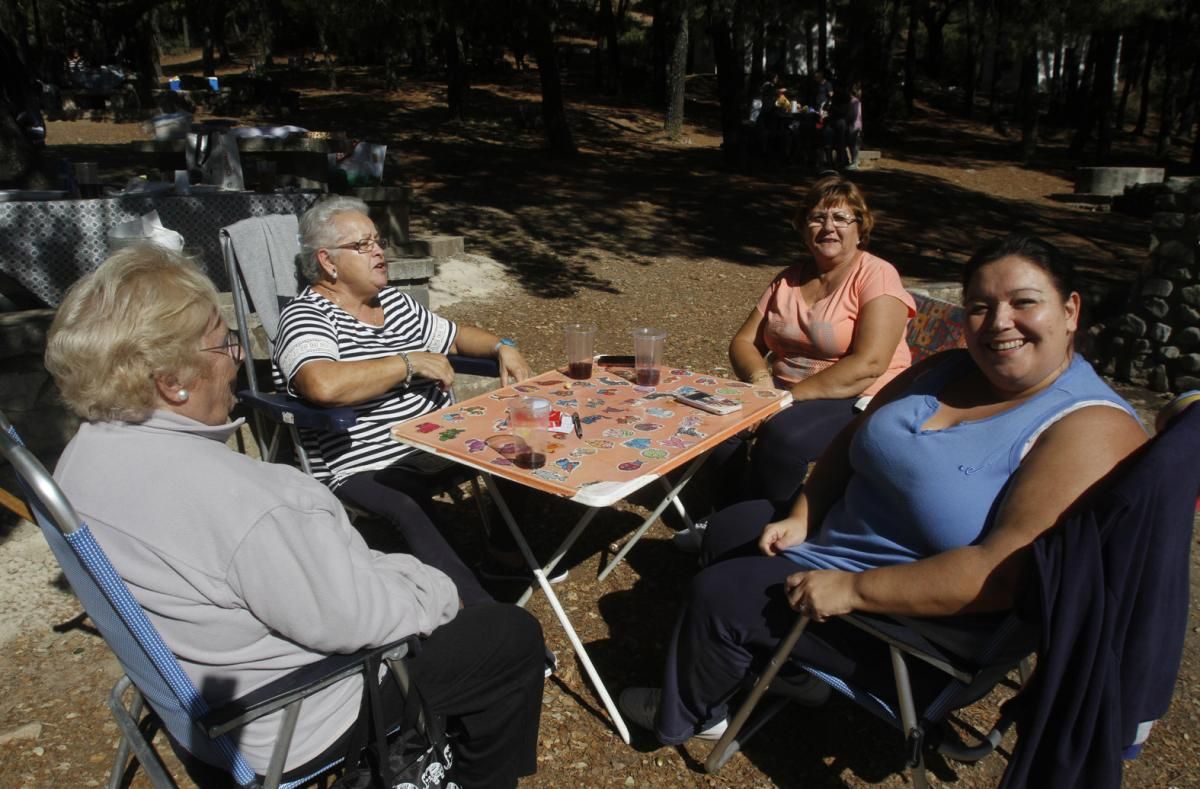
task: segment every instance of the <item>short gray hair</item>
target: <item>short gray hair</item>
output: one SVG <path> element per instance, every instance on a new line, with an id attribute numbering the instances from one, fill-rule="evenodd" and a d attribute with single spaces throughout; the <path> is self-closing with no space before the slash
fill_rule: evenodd
<path id="1" fill-rule="evenodd" d="M 336 215 L 344 213 L 360 213 L 365 216 L 369 216 L 368 206 L 365 202 L 357 198 L 343 196 L 332 196 L 315 204 L 301 217 L 299 226 L 300 230 L 299 238 L 301 247 L 299 259 L 299 268 L 301 276 L 310 284 L 317 283 L 321 277 L 321 271 L 317 256 L 318 249 L 333 247 L 338 241 L 336 229 L 333 224 L 333 220 Z"/>
<path id="2" fill-rule="evenodd" d="M 205 374 L 206 368 L 200 348 L 201 339 L 218 312 L 218 294 L 210 279 L 185 255 L 145 241 L 118 250 L 95 271 L 72 285 L 53 320 L 48 336 L 45 365 L 57 383 L 63 400 L 78 416 L 90 422 L 114 421 L 143 422 L 153 410 L 156 402 L 155 376 L 172 374 L 187 386 Z"/>

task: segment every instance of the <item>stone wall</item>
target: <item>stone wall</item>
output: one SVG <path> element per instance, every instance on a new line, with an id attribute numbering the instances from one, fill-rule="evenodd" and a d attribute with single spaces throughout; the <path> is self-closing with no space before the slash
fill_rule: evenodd
<path id="1" fill-rule="evenodd" d="M 1105 374 L 1161 392 L 1180 392 L 1200 388 L 1200 254 L 1200 179 L 1172 178 L 1155 187 L 1149 266 L 1131 292 L 1125 312 L 1106 324 L 1093 329 L 1096 366 Z"/>

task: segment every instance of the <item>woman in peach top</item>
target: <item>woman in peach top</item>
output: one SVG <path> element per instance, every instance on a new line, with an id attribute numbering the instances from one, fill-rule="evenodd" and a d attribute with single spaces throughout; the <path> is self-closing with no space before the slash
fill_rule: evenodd
<path id="1" fill-rule="evenodd" d="M 730 343 L 729 353 L 734 371 L 743 381 L 789 389 L 796 403 L 759 427 L 751 453 L 749 478 L 741 495 L 786 501 L 795 497 L 810 462 L 816 460 L 829 442 L 868 400 L 912 361 L 904 338 L 906 325 L 916 308 L 893 265 L 865 250 L 875 221 L 858 186 L 836 175 L 817 180 L 796 212 L 793 224 L 802 235 L 812 258 L 785 269 L 773 280 Z"/>

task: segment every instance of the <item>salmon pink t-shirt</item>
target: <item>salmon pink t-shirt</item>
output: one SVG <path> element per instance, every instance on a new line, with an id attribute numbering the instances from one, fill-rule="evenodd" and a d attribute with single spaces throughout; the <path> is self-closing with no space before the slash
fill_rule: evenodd
<path id="1" fill-rule="evenodd" d="M 904 288 L 898 273 L 890 263 L 865 251 L 855 267 L 831 294 L 811 305 L 804 301 L 800 288 L 802 275 L 800 266 L 788 267 L 775 278 L 759 300 L 757 307 L 764 317 L 763 339 L 773 355 L 772 373 L 780 383 L 792 385 L 835 363 L 849 352 L 861 309 L 876 297 L 891 296 L 907 305 L 909 319 L 915 314 L 915 301 Z M 862 393 L 871 396 L 912 363 L 910 351 L 902 336 L 887 370 Z"/>

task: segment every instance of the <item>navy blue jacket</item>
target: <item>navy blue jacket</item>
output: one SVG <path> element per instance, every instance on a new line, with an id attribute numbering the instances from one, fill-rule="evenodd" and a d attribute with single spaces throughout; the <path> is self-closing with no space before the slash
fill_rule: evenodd
<path id="1" fill-rule="evenodd" d="M 1035 674 L 1028 686 L 1005 707 L 1017 719 L 1018 741 L 1001 786 L 1118 787 L 1122 777 L 1121 753 L 1134 742 L 1139 723 L 1159 719 L 1168 707 L 1180 664 L 1188 614 L 1190 546 L 1197 494 L 1200 489 L 1200 407 L 1189 407 L 1164 432 L 1123 463 L 1095 488 L 1099 493 L 1033 545 L 1033 563 L 1021 605 L 1022 615 L 1041 623 L 1042 634 Z"/>

